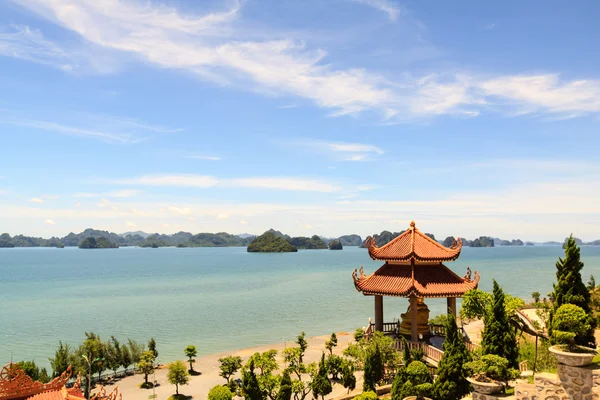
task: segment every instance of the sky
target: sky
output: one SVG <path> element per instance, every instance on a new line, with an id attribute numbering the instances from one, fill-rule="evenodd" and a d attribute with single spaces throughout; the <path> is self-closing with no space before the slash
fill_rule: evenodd
<path id="1" fill-rule="evenodd" d="M 64 235 L 91 227 L 113 231 L 260 233 L 272 227 L 292 235 L 369 234 L 406 229 L 412 219 L 420 229 L 441 239 L 450 235 L 472 238 L 482 235 L 531 240 L 561 240 L 571 233 L 585 240 L 600 239 L 600 97 L 599 2 L 521 1 L 488 2 L 472 1 L 444 2 L 380 0 L 146 0 L 8 0 L 0 2 L 0 232 L 48 237 Z"/>

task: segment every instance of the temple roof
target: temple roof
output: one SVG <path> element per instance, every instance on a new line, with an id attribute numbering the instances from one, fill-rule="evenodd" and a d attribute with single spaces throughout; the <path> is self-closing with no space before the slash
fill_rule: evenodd
<path id="1" fill-rule="evenodd" d="M 462 248 L 462 242 L 460 238 L 449 248 L 440 244 L 423 233 L 415 227 L 415 223 L 412 221 L 408 230 L 399 235 L 388 243 L 381 247 L 376 247 L 376 240 L 371 237 L 367 237 L 366 244 L 370 257 L 375 260 L 392 261 L 404 261 L 413 259 L 422 262 L 439 262 L 456 260 L 459 256 Z"/>
<path id="2" fill-rule="evenodd" d="M 34 380 L 23 371 L 18 364 L 11 363 L 4 366 L 0 371 L 0 400 L 86 400 L 86 399 L 80 388 L 81 378 L 79 375 L 74 385 L 67 389 L 65 385 L 71 377 L 72 369 L 70 365 L 65 372 L 48 383 L 44 384 Z M 91 397 L 92 400 L 122 400 L 121 395 L 116 387 L 112 392 L 107 394 L 103 386 L 100 390 Z"/>
<path id="3" fill-rule="evenodd" d="M 410 265 L 390 264 L 386 263 L 374 273 L 368 276 L 364 274 L 362 266 L 360 270 L 360 276 L 356 269 L 352 273 L 356 289 L 366 295 L 377 295 L 407 297 L 414 295 L 418 297 L 461 297 L 469 290 L 477 288 L 480 277 L 477 271 L 471 279 L 471 271 L 467 268 L 467 275 L 461 278 L 443 264 L 429 265 L 416 268 Z"/>

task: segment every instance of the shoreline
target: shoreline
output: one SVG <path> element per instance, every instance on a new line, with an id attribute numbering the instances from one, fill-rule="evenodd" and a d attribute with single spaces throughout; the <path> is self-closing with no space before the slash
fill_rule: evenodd
<path id="1" fill-rule="evenodd" d="M 206 399 L 211 387 L 225 384 L 225 379 L 219 376 L 219 358 L 227 356 L 241 356 L 243 365 L 255 352 L 264 352 L 273 348 L 279 352 L 276 358 L 281 370 L 284 365 L 280 352 L 287 347 L 298 347 L 294 341 L 286 341 L 272 344 L 252 346 L 235 350 L 220 352 L 197 357 L 193 368 L 201 375 L 191 375 L 188 385 L 180 386 L 179 393 L 190 396 L 195 400 Z M 153 389 L 141 389 L 137 386 L 144 381 L 144 376 L 140 374 L 134 374 L 104 385 L 106 391 L 110 392 L 116 388 L 125 400 L 147 400 L 153 393 Z M 163 363 L 155 372 L 155 378 L 157 385 L 154 391 L 157 400 L 164 400 L 175 393 L 175 386 L 168 383 L 167 379 L 168 363 Z M 325 349 L 325 342 L 329 339 L 330 335 L 306 337 L 308 345 L 304 359 L 307 364 L 311 362 L 318 362 Z M 345 332 L 336 332 L 338 340 L 338 346 L 333 349 L 333 354 L 341 355 L 350 343 L 354 341 L 353 333 Z M 347 390 L 340 384 L 335 384 L 332 393 L 325 398 L 333 398 L 346 394 Z M 357 385 L 355 391 L 360 392 L 362 387 L 362 374 L 357 372 Z M 240 378 L 242 371 L 238 371 L 231 379 Z M 189 366 L 189 362 L 184 359 L 180 360 Z M 149 375 L 149 382 L 154 378 Z M 96 386 L 95 391 L 99 390 L 100 386 Z"/>

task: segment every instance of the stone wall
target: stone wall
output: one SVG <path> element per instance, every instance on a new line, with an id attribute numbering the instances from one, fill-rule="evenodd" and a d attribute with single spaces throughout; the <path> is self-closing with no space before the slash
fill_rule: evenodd
<path id="1" fill-rule="evenodd" d="M 535 376 L 534 384 L 517 384 L 515 391 L 516 400 L 600 400 L 600 369 L 594 366 L 584 367 L 573 367 L 559 364 L 557 370 L 557 374 L 540 373 Z"/>

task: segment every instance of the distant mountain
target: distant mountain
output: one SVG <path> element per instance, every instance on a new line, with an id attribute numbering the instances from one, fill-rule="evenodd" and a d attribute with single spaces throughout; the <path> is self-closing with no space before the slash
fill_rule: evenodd
<path id="1" fill-rule="evenodd" d="M 323 240 L 317 235 L 313 235 L 311 238 L 305 237 L 294 237 L 287 241 L 290 243 L 290 244 L 298 249 L 327 249 L 327 246 Z"/>
<path id="2" fill-rule="evenodd" d="M 137 231 L 133 232 L 125 232 L 118 235 L 124 238 L 128 236 L 139 236 L 145 239 L 146 238 L 149 236 L 150 236 L 150 234 L 142 231 Z"/>
<path id="3" fill-rule="evenodd" d="M 328 246 L 329 250 L 343 250 L 343 246 L 340 240 L 333 240 L 329 242 Z"/>
<path id="4" fill-rule="evenodd" d="M 470 242 L 469 246 L 472 247 L 494 247 L 494 240 L 490 237 L 484 236 L 480 236 L 480 237 Z"/>
<path id="5" fill-rule="evenodd" d="M 375 234 L 372 236 L 375 241 L 376 246 L 381 247 L 388 243 L 405 231 L 395 232 L 393 233 L 389 231 L 387 231 L 383 230 L 379 235 Z M 364 248 L 366 248 L 366 238 L 361 244 L 359 247 Z"/>
<path id="6" fill-rule="evenodd" d="M 288 235 L 281 233 L 283 232 L 277 231 L 272 228 L 265 232 L 269 232 L 278 237 L 280 237 L 288 241 L 291 240 L 291 237 Z"/>
<path id="7" fill-rule="evenodd" d="M 87 237 L 80 242 L 78 246 L 81 249 L 99 249 L 118 248 L 118 245 L 103 237 L 96 238 L 92 237 Z"/>
<path id="8" fill-rule="evenodd" d="M 585 243 L 587 245 L 600 246 L 600 240 L 597 240 L 593 241 Z"/>
<path id="9" fill-rule="evenodd" d="M 558 246 L 562 245 L 562 243 L 555 241 L 547 241 L 540 244 L 547 246 Z"/>
<path id="10" fill-rule="evenodd" d="M 248 245 L 247 250 L 249 252 L 298 252 L 297 248 L 293 246 L 284 238 L 273 233 L 272 230 L 270 230 L 252 240 L 252 242 Z"/>
<path id="11" fill-rule="evenodd" d="M 70 233 L 62 239 L 64 246 L 78 246 L 82 240 L 90 237 L 96 239 L 100 238 L 104 238 L 108 240 L 116 245 L 121 245 L 126 246 L 127 242 L 124 238 L 117 234 L 116 233 L 88 228 L 82 232 L 78 234 Z"/>
<path id="12" fill-rule="evenodd" d="M 241 234 L 235 235 L 237 236 L 244 239 L 250 238 L 254 238 L 258 236 L 254 234 L 244 233 L 243 233 Z"/>
<path id="13" fill-rule="evenodd" d="M 338 239 L 342 245 L 343 246 L 359 246 L 362 244 L 362 240 L 360 236 L 355 234 L 349 234 L 351 235 L 346 235 L 342 236 Z"/>

